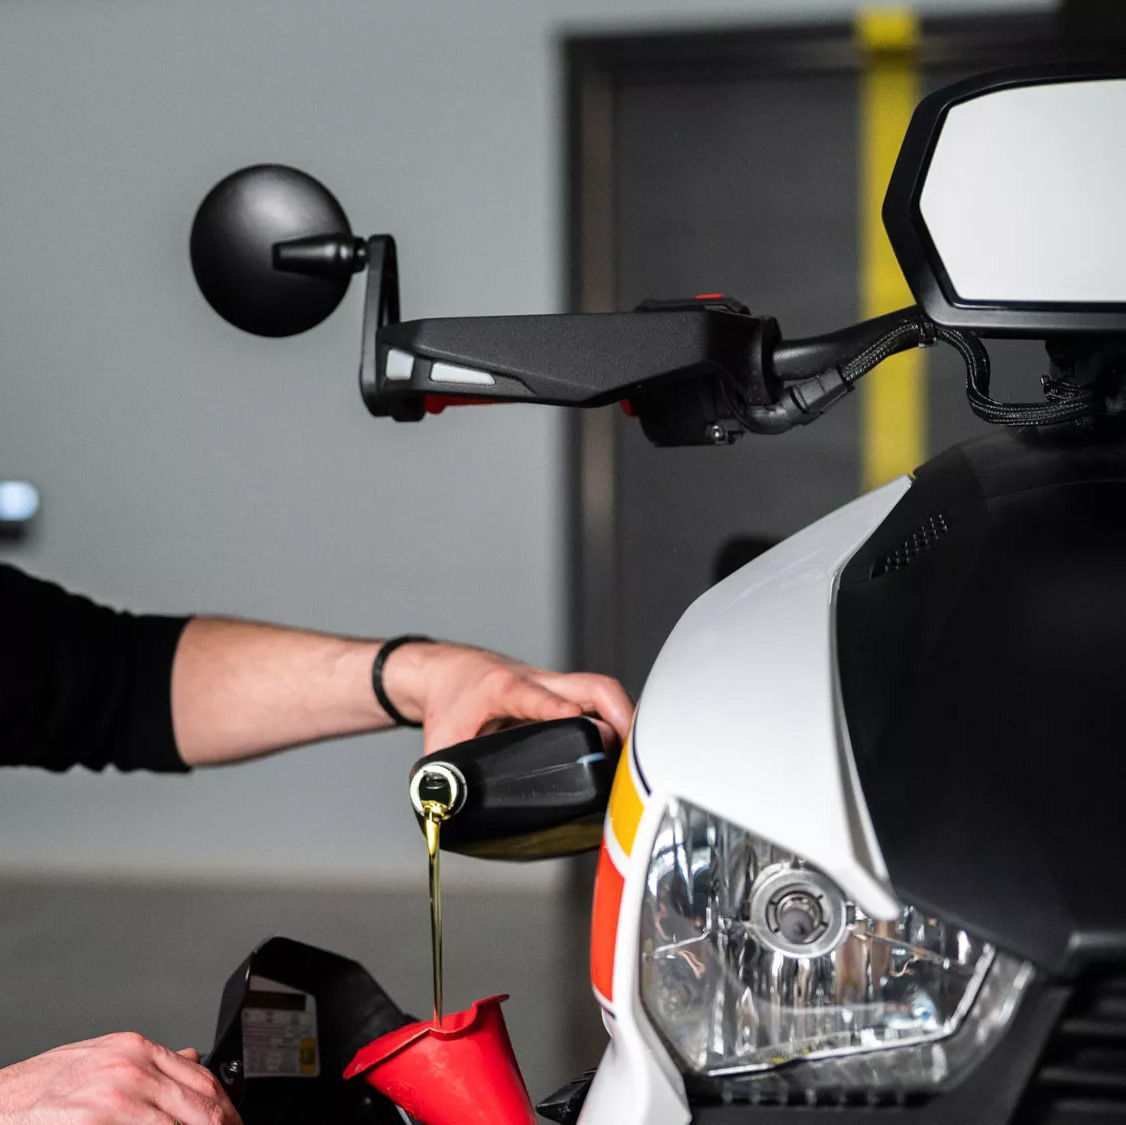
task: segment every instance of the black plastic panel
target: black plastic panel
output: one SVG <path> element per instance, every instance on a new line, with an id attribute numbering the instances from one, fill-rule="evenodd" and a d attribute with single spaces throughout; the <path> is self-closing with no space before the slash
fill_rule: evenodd
<path id="1" fill-rule="evenodd" d="M 356 1052 L 374 1039 L 411 1021 L 359 963 L 287 938 L 273 937 L 254 950 L 229 979 L 222 994 L 213 1049 L 205 1064 L 223 1082 L 245 1125 L 320 1125 L 326 1121 L 341 1125 L 400 1125 L 402 1118 L 393 1104 L 360 1081 L 344 1081 L 342 1074 Z M 318 1077 L 246 1077 L 242 1068 L 244 1063 L 242 1011 L 255 1005 L 250 984 L 252 976 L 260 976 L 312 996 L 316 1004 Z"/>
<path id="2" fill-rule="evenodd" d="M 1074 428 L 1064 433 L 1002 434 L 955 448 L 919 470 L 916 482 L 846 567 L 839 587 L 837 621 L 843 703 L 862 787 L 894 887 L 903 900 L 931 910 L 1058 974 L 1126 951 L 1126 777 L 1120 763 L 1126 743 L 1126 694 L 1122 690 L 1126 619 L 1126 448 L 1117 432 L 1098 437 Z M 935 518 L 947 529 L 896 571 L 883 562 Z"/>

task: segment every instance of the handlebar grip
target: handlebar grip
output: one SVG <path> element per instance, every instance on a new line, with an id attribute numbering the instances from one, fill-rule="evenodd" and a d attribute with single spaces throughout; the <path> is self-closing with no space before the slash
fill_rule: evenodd
<path id="1" fill-rule="evenodd" d="M 411 421 L 455 403 L 533 402 L 551 405 L 593 407 L 628 399 L 639 403 L 657 383 L 708 376 L 735 379 L 743 386 L 757 374 L 752 341 L 764 321 L 715 308 L 678 308 L 644 313 L 626 313 L 435 319 L 385 324 L 376 333 L 373 377 L 362 385 L 365 403 L 373 414 Z"/>

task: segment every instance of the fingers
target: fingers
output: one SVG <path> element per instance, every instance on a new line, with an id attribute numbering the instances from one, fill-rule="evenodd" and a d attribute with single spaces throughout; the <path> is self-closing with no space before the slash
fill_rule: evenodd
<path id="1" fill-rule="evenodd" d="M 544 721 L 579 716 L 582 712 L 581 706 L 560 696 L 522 672 L 505 668 L 501 674 L 483 677 L 474 689 L 434 711 L 424 724 L 424 752 L 428 754 L 477 736 L 488 727 L 496 728 L 506 720 Z"/>
<path id="2" fill-rule="evenodd" d="M 166 1080 L 156 1085 L 153 1099 L 155 1108 L 180 1125 L 240 1125 L 240 1119 L 223 1090 L 217 1089 L 212 1096 L 202 1094 L 174 1080 Z"/>
<path id="3" fill-rule="evenodd" d="M 139 1091 L 144 1101 L 155 1109 L 151 1120 L 165 1122 L 169 1119 L 182 1125 L 240 1125 L 240 1118 L 218 1080 L 197 1062 L 199 1055 L 193 1048 L 177 1053 L 141 1037 L 130 1035 L 112 1037 L 122 1053 L 147 1070 L 148 1077 Z"/>
<path id="4" fill-rule="evenodd" d="M 426 756 L 433 754 L 474 736 L 461 734 L 461 727 L 451 723 L 436 720 L 424 723 L 424 742 L 423 751 Z"/>
<path id="5" fill-rule="evenodd" d="M 223 1121 L 238 1122 L 238 1117 L 223 1087 L 212 1073 L 198 1063 L 198 1053 L 192 1049 L 180 1052 L 174 1052 L 156 1044 L 151 1044 L 153 1061 L 157 1069 L 179 1086 L 212 1103 L 218 1103 L 224 1111 Z M 189 1050 L 195 1059 L 187 1055 Z"/>
<path id="6" fill-rule="evenodd" d="M 597 729 L 605 751 L 610 752 L 617 749 L 620 742 L 616 732 L 608 723 L 601 719 L 591 717 L 591 720 Z"/>
<path id="7" fill-rule="evenodd" d="M 496 732 L 529 720 L 542 721 L 559 718 L 573 717 L 581 714 L 581 708 L 560 699 L 558 708 L 548 708 L 528 714 L 526 708 L 517 711 L 511 707 L 503 709 L 501 716 L 482 719 L 482 712 L 475 708 L 467 711 L 445 711 L 426 721 L 424 728 L 424 755 L 429 755 L 454 745 L 482 735 Z"/>
<path id="8" fill-rule="evenodd" d="M 579 705 L 583 711 L 599 715 L 609 723 L 620 741 L 624 741 L 628 735 L 633 718 L 634 705 L 620 684 L 612 678 L 592 673 L 575 673 L 571 674 L 541 673 L 542 682 L 555 694 Z"/>
<path id="9" fill-rule="evenodd" d="M 486 698 L 487 719 L 509 717 L 537 721 L 544 721 L 589 713 L 600 716 L 610 724 L 620 741 L 624 741 L 629 732 L 634 710 L 632 702 L 619 683 L 610 677 L 588 673 L 561 674 L 530 668 L 521 668 L 511 671 L 492 698 Z"/>
<path id="10" fill-rule="evenodd" d="M 546 721 L 577 716 L 586 713 L 601 717 L 609 724 L 620 742 L 627 737 L 633 717 L 633 705 L 623 688 L 612 678 L 594 674 L 559 674 L 524 665 L 486 651 L 455 646 L 443 646 L 442 651 L 431 654 L 422 714 L 424 725 L 424 749 L 426 754 L 475 737 L 498 720 Z"/>
<path id="11" fill-rule="evenodd" d="M 201 1054 L 197 1049 L 189 1047 L 178 1050 L 176 1053 L 194 1063 L 200 1063 L 202 1058 Z"/>
<path id="12" fill-rule="evenodd" d="M 515 679 L 511 689 L 504 697 L 496 701 L 496 714 L 534 721 L 544 721 L 581 715 L 583 710 L 579 702 L 550 689 L 541 682 L 530 677 L 520 677 Z"/>

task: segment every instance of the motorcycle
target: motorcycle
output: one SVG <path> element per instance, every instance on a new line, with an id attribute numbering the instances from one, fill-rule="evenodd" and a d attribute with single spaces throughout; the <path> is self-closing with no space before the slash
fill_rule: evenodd
<path id="1" fill-rule="evenodd" d="M 1126 160 L 1113 132 L 1126 117 L 1126 69 L 1113 65 L 1003 72 L 957 84 L 925 98 L 909 126 L 884 202 L 885 227 L 918 305 L 822 336 L 787 341 L 775 320 L 722 295 L 653 302 L 627 313 L 400 321 L 396 250 L 391 235 L 355 238 L 339 205 L 319 183 L 288 167 L 255 165 L 219 183 L 201 205 L 192 231 L 192 265 L 205 296 L 221 315 L 250 332 L 283 336 L 318 324 L 339 302 L 353 273 L 368 273 L 359 386 L 371 413 L 405 423 L 467 403 L 525 402 L 584 407 L 622 403 L 655 445 L 728 445 L 744 434 L 777 434 L 816 421 L 886 357 L 908 348 L 950 345 L 965 362 L 969 407 L 998 428 L 861 497 L 763 554 L 698 598 L 670 634 L 643 689 L 631 738 L 616 759 L 593 748 L 581 719 L 562 732 L 541 725 L 481 740 L 419 762 L 414 779 L 463 787 L 465 804 L 449 821 L 447 847 L 527 859 L 598 846 L 590 973 L 610 1040 L 599 1068 L 539 1106 L 553 1120 L 593 1125 L 832 1121 L 1049 1123 L 1126 1120 L 1126 798 L 1114 771 L 1126 734 L 1118 666 L 1126 619 L 1122 561 L 1126 556 L 1126 230 L 1118 197 Z M 1045 341 L 1049 369 L 1038 401 L 1005 403 L 991 396 L 987 338 L 1028 337 Z M 359 1002 L 356 1042 L 406 1018 L 375 993 L 317 994 L 316 1022 Z M 240 1062 L 237 1044 L 219 1037 L 213 1067 Z M 346 1050 L 324 1060 L 335 1077 Z"/>

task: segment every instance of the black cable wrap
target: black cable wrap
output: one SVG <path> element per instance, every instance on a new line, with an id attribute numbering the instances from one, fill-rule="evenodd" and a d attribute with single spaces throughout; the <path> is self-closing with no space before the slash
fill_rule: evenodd
<path id="1" fill-rule="evenodd" d="M 1042 426 L 1078 422 L 1095 416 L 1103 408 L 1096 389 L 1046 375 L 1042 380 L 1046 401 L 1004 403 L 989 396 L 990 362 L 986 349 L 976 335 L 937 324 L 915 306 L 901 311 L 897 323 L 868 340 L 852 358 L 807 377 L 777 376 L 782 385 L 777 401 L 766 406 L 750 404 L 733 375 L 720 380 L 719 388 L 729 411 L 746 430 L 762 433 L 779 433 L 814 420 L 852 390 L 858 380 L 885 360 L 914 346 L 929 347 L 941 341 L 956 349 L 966 368 L 966 395 L 973 413 L 989 423 L 1010 426 Z M 858 333 L 884 326 L 894 313 L 850 330 Z M 797 351 L 810 340 L 795 343 Z"/>
<path id="2" fill-rule="evenodd" d="M 1092 417 L 1098 410 L 1098 397 L 1093 389 L 1046 376 L 1041 379 L 1046 401 L 1006 403 L 989 396 L 990 372 L 989 354 L 976 336 L 936 324 L 919 312 L 915 312 L 901 324 L 881 337 L 841 369 L 842 377 L 851 384 L 890 356 L 911 346 L 928 346 L 938 341 L 946 342 L 959 353 L 966 367 L 967 379 L 966 393 L 971 409 L 984 420 L 993 424 L 1013 426 L 1040 426 L 1073 422 Z"/>
<path id="3" fill-rule="evenodd" d="M 976 336 L 936 324 L 921 313 L 917 312 L 865 350 L 842 369 L 842 376 L 851 383 L 893 354 L 913 345 L 926 346 L 937 341 L 945 342 L 958 351 L 966 367 L 967 379 L 966 393 L 971 409 L 984 420 L 993 424 L 1012 426 L 1040 426 L 1073 422 L 1092 417 L 1097 411 L 1098 399 L 1093 389 L 1046 376 L 1041 379 L 1047 401 L 1007 403 L 990 397 L 990 364 L 988 354 Z"/>

